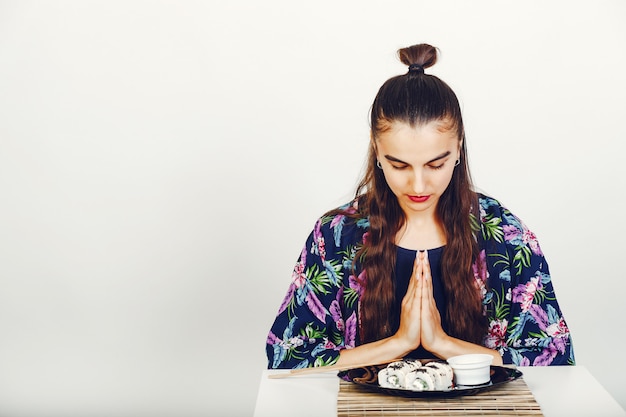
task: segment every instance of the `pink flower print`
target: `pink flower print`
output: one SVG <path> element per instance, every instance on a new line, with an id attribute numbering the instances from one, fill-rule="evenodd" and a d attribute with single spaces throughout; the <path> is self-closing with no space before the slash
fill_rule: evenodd
<path id="1" fill-rule="evenodd" d="M 304 273 L 300 273 L 294 276 L 294 281 L 293 281 L 296 288 L 302 288 L 305 284 L 306 280 L 306 276 Z"/>
<path id="2" fill-rule="evenodd" d="M 365 232 L 362 237 L 362 241 L 365 245 L 367 243 L 369 238 L 370 232 L 368 231 L 369 232 Z"/>
<path id="3" fill-rule="evenodd" d="M 324 238 L 321 232 L 321 221 L 318 221 L 315 226 L 313 233 L 313 245 L 310 252 L 317 254 L 321 257 L 322 262 L 324 262 L 326 256 L 325 247 L 325 243 Z"/>
<path id="4" fill-rule="evenodd" d="M 326 338 L 324 340 L 324 348 L 327 349 L 336 349 L 336 345 L 331 341 Z"/>
<path id="5" fill-rule="evenodd" d="M 536 292 L 539 287 L 539 277 L 535 276 L 530 281 L 525 284 L 527 285 L 521 284 L 514 288 L 512 294 L 513 298 L 513 302 L 517 302 L 521 303 L 522 308 L 522 312 L 527 312 L 530 308 Z"/>
<path id="6" fill-rule="evenodd" d="M 490 323 L 487 337 L 485 341 L 485 346 L 489 348 L 494 349 L 506 346 L 505 339 L 508 326 L 508 320 L 505 319 L 501 320 L 494 320 Z"/>
<path id="7" fill-rule="evenodd" d="M 534 254 L 542 256 L 543 254 L 540 248 L 539 243 L 535 234 L 531 231 L 527 229 L 525 229 L 523 235 L 523 242 L 526 243 Z"/>
<path id="8" fill-rule="evenodd" d="M 550 324 L 546 329 L 546 333 L 550 336 L 554 338 L 563 338 L 568 336 L 569 331 L 563 318 L 560 318 L 558 322 Z"/>
<path id="9" fill-rule="evenodd" d="M 324 262 L 326 257 L 325 245 L 325 241 L 324 237 L 320 237 L 318 241 L 318 245 L 319 255 L 321 258 L 322 262 Z"/>
<path id="10" fill-rule="evenodd" d="M 306 280 L 306 274 L 304 273 L 306 262 L 306 254 L 307 254 L 305 249 L 302 250 L 300 260 L 297 262 L 292 273 L 292 280 L 294 284 L 297 288 L 301 288 L 304 284 Z"/>
<path id="11" fill-rule="evenodd" d="M 475 279 L 475 285 L 478 290 L 483 300 L 486 296 L 487 292 L 486 282 L 488 277 L 488 273 L 486 263 L 486 257 L 484 250 L 479 253 L 478 257 L 472 265 L 473 274 Z"/>

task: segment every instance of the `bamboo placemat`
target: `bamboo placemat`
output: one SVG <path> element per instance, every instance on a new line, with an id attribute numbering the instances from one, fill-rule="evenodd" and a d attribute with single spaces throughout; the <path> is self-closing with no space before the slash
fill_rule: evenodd
<path id="1" fill-rule="evenodd" d="M 473 395 L 443 398 L 407 398 L 368 391 L 354 383 L 341 380 L 337 404 L 337 417 L 356 416 L 462 416 L 543 416 L 541 409 L 522 377 L 515 380 Z"/>

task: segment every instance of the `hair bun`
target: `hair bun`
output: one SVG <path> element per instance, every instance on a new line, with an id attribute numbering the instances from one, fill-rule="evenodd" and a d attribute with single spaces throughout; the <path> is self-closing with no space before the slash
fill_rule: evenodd
<path id="1" fill-rule="evenodd" d="M 419 44 L 403 48 L 398 50 L 398 56 L 401 62 L 408 66 L 409 66 L 409 72 L 416 72 L 423 73 L 424 69 L 433 66 L 437 60 L 437 49 L 429 44 Z"/>

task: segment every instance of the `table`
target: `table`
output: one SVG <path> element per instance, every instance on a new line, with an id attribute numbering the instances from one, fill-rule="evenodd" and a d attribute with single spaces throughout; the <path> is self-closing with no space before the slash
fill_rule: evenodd
<path id="1" fill-rule="evenodd" d="M 626 412 L 590 373 L 584 366 L 523 367 L 518 368 L 523 374 L 523 378 L 539 404 L 545 417 L 567 416 L 618 417 L 626 417 Z M 288 372 L 283 370 L 263 370 L 255 408 L 254 417 L 336 417 L 336 404 L 339 385 L 339 378 L 333 372 L 269 380 L 268 375 L 272 373 Z"/>

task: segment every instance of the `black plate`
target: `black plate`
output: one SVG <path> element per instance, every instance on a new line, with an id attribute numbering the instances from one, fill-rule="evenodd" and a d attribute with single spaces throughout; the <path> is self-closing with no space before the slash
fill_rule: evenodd
<path id="1" fill-rule="evenodd" d="M 448 397 L 472 395 L 520 378 L 523 374 L 519 370 L 492 365 L 490 370 L 491 376 L 491 381 L 485 384 L 468 386 L 460 385 L 456 386 L 449 390 L 414 391 L 406 389 L 398 389 L 382 387 L 378 384 L 378 371 L 386 367 L 386 365 L 375 365 L 360 368 L 356 368 L 345 371 L 339 373 L 339 377 L 352 382 L 364 388 L 375 392 L 398 396 L 414 398 L 425 397 Z"/>

